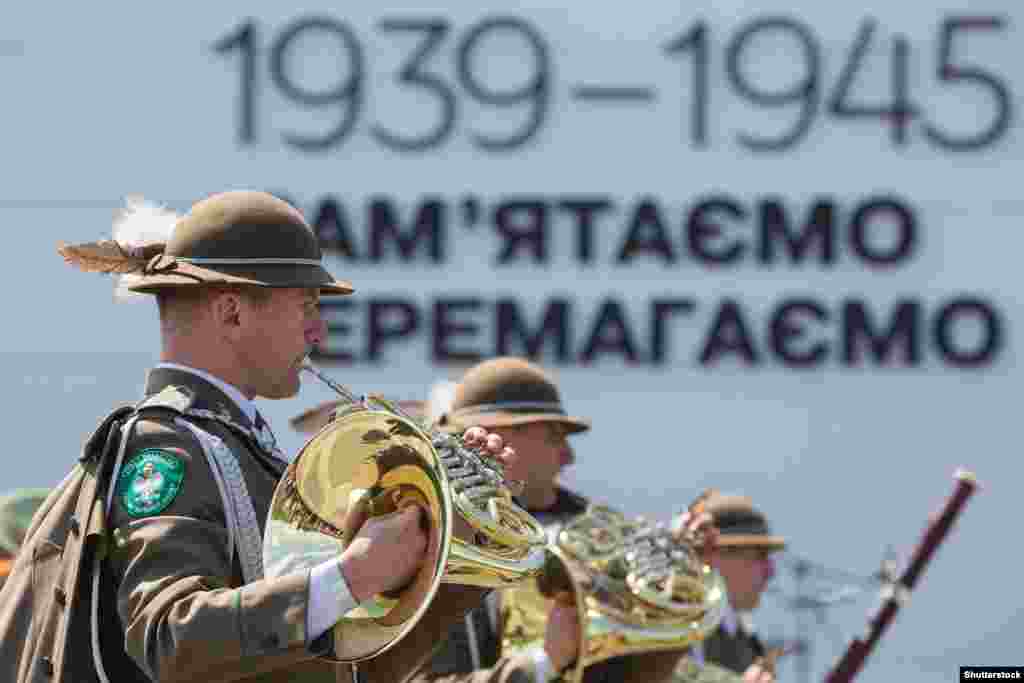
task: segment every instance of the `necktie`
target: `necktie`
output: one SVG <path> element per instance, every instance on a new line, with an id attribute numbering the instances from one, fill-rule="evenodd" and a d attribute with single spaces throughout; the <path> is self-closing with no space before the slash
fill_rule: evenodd
<path id="1" fill-rule="evenodd" d="M 256 410 L 254 422 L 254 433 L 259 444 L 266 452 L 279 458 L 283 459 L 283 455 L 277 444 L 276 439 L 268 424 L 263 418 L 259 411 Z"/>

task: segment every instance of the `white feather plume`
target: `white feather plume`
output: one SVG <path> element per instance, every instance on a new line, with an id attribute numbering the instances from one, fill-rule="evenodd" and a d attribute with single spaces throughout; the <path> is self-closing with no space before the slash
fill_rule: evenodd
<path id="1" fill-rule="evenodd" d="M 430 390 L 426 408 L 426 417 L 429 424 L 434 424 L 446 413 L 450 411 L 454 403 L 458 383 L 453 381 L 446 380 L 435 382 Z"/>
<path id="2" fill-rule="evenodd" d="M 148 244 L 166 244 L 170 239 L 175 226 L 182 216 L 167 208 L 149 201 L 138 195 L 126 196 L 126 206 L 115 215 L 113 226 L 113 239 L 126 250 Z M 123 301 L 139 297 L 140 294 L 131 291 L 127 288 L 141 278 L 135 274 L 123 274 L 117 278 L 115 288 L 115 299 Z"/>

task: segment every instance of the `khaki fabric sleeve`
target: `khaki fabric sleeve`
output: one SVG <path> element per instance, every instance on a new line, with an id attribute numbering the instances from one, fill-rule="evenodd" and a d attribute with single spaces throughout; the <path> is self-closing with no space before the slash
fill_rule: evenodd
<path id="1" fill-rule="evenodd" d="M 125 463 L 144 449 L 158 449 L 184 463 L 184 476 L 172 502 L 152 517 L 129 512 L 124 491 L 116 487 L 110 514 L 113 544 L 108 560 L 117 586 L 118 613 L 125 631 L 125 650 L 150 677 L 160 682 L 199 681 L 206 683 L 234 680 L 283 667 L 313 657 L 306 647 L 305 625 L 308 595 L 308 571 L 242 585 L 227 551 L 227 532 L 221 496 L 201 446 L 189 435 L 166 421 L 141 420 L 125 451 Z"/>

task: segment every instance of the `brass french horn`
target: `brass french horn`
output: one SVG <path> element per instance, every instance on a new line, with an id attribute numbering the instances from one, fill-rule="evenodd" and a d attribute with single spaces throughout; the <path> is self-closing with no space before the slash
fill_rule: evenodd
<path id="1" fill-rule="evenodd" d="M 638 518 L 629 518 L 609 507 L 592 505 L 585 512 L 568 522 L 549 543 L 547 560 L 538 580 L 518 585 L 502 593 L 503 618 L 502 641 L 503 653 L 516 652 L 544 641 L 546 617 L 553 599 L 576 605 L 580 628 L 577 660 L 562 676 L 567 683 L 579 683 L 587 666 L 619 656 L 659 651 L 682 650 L 710 634 L 719 622 L 726 595 L 722 578 L 699 560 L 695 551 L 664 527 Z"/>
<path id="2" fill-rule="evenodd" d="M 375 596 L 348 613 L 333 628 L 334 650 L 329 659 L 353 663 L 379 655 L 399 642 L 424 615 L 442 582 L 489 588 L 504 588 L 535 578 L 543 567 L 546 538 L 542 526 L 515 503 L 498 461 L 467 448 L 460 438 L 431 430 L 400 410 L 397 405 L 379 397 L 359 398 L 327 377 L 307 361 L 302 367 L 336 391 L 343 398 L 332 418 L 303 447 L 287 469 L 272 497 L 263 544 L 264 576 L 276 576 L 312 566 L 343 552 L 368 516 L 380 516 L 414 503 L 426 509 L 430 530 L 426 560 L 411 584 L 396 593 Z"/>

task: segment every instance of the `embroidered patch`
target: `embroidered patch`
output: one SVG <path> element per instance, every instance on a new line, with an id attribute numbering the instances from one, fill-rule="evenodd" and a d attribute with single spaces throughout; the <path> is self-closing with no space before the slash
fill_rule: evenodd
<path id="1" fill-rule="evenodd" d="M 184 474 L 184 462 L 170 450 L 151 448 L 141 451 L 125 464 L 118 478 L 118 487 L 121 503 L 131 516 L 138 517 L 160 513 L 171 503 L 179 492 Z"/>

